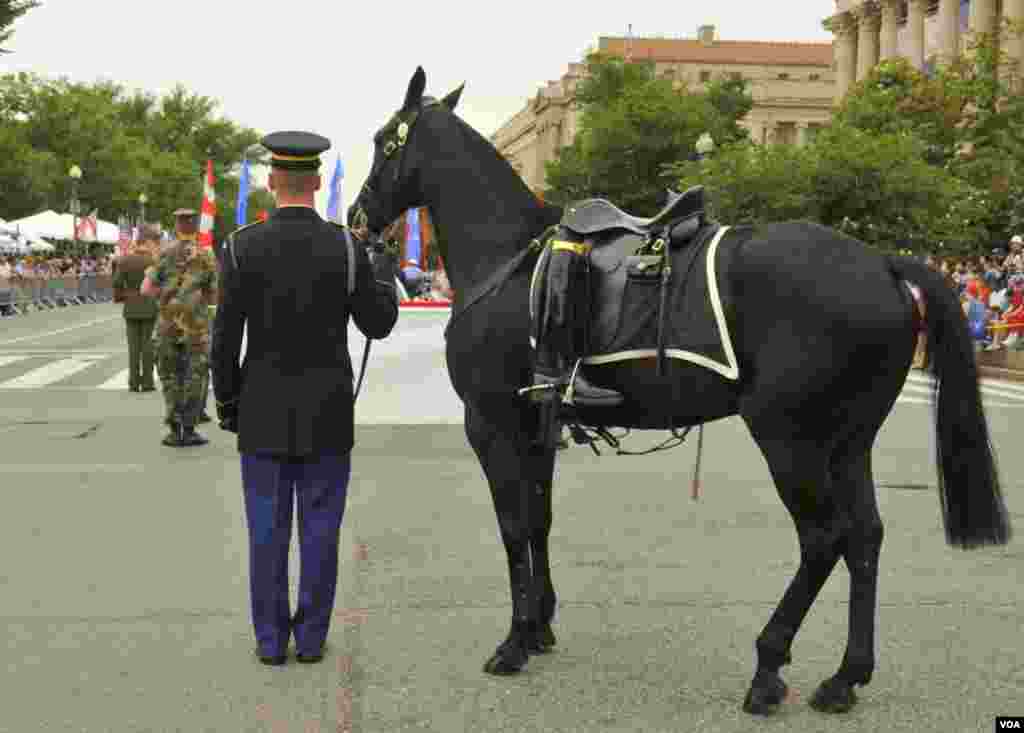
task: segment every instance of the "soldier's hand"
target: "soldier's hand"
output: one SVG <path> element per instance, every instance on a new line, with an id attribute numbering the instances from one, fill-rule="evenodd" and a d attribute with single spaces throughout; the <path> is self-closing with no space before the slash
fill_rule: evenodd
<path id="1" fill-rule="evenodd" d="M 366 243 L 369 237 L 369 230 L 364 226 L 362 227 L 350 227 L 350 232 L 354 238 L 361 243 Z"/>
<path id="2" fill-rule="evenodd" d="M 393 284 L 397 273 L 397 267 L 392 257 L 385 251 L 375 252 L 371 264 L 375 280 L 389 284 Z"/>

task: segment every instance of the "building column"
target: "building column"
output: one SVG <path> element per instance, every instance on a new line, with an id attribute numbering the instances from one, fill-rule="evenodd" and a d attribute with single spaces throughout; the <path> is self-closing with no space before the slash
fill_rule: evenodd
<path id="1" fill-rule="evenodd" d="M 908 44 L 907 55 L 913 66 L 919 70 L 924 67 L 925 59 L 925 18 L 927 6 L 927 0 L 908 0 Z"/>
<path id="2" fill-rule="evenodd" d="M 881 19 L 880 56 L 881 60 L 893 59 L 899 56 L 898 39 L 898 19 L 900 0 L 881 0 Z"/>
<path id="3" fill-rule="evenodd" d="M 838 14 L 824 21 L 824 27 L 835 35 L 834 51 L 837 67 L 836 95 L 835 99 L 836 103 L 841 101 L 856 80 L 858 48 L 858 39 L 856 19 L 850 12 Z"/>
<path id="4" fill-rule="evenodd" d="M 970 7 L 970 30 L 972 34 L 977 34 L 981 33 L 990 34 L 997 32 L 998 19 L 997 17 L 998 11 L 997 4 L 997 0 L 971 0 Z"/>
<path id="5" fill-rule="evenodd" d="M 1024 38 L 1016 33 L 1003 34 L 1002 42 L 1002 49 L 1008 57 L 1008 64 L 1011 68 L 1005 70 L 1015 76 L 1018 91 L 1024 91 L 1024 84 L 1020 83 L 1024 75 Z M 1024 0 L 1003 0 L 1003 20 L 1008 20 L 1015 25 L 1018 32 L 1024 32 Z"/>
<path id="6" fill-rule="evenodd" d="M 857 81 L 864 79 L 879 62 L 880 18 L 877 8 L 874 4 L 868 2 L 857 9 L 858 17 L 858 36 L 856 74 Z"/>
<path id="7" fill-rule="evenodd" d="M 940 62 L 948 64 L 959 55 L 960 45 L 959 39 L 960 11 L 960 0 L 940 0 L 938 17 L 939 27 L 939 48 L 938 53 Z"/>
<path id="8" fill-rule="evenodd" d="M 805 147 L 808 142 L 808 123 L 803 121 L 798 121 L 796 124 L 796 137 L 797 135 L 796 143 L 798 147 Z"/>
<path id="9" fill-rule="evenodd" d="M 545 185 L 546 175 L 545 164 L 547 160 L 545 142 L 547 126 L 546 121 L 538 120 L 536 124 L 534 140 L 534 167 L 533 174 L 529 183 L 531 190 L 538 191 L 543 190 Z"/>

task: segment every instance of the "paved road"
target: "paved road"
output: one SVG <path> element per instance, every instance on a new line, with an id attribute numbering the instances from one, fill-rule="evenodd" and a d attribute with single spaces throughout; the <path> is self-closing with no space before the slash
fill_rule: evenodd
<path id="1" fill-rule="evenodd" d="M 559 601 L 557 653 L 532 660 L 526 673 L 515 679 L 487 678 L 479 669 L 508 626 L 506 567 L 487 488 L 462 433 L 460 407 L 444 375 L 440 314 L 404 313 L 395 337 L 379 345 L 358 410 L 355 474 L 344 527 L 340 593 L 329 655 L 322 665 L 266 669 L 251 658 L 245 526 L 233 437 L 211 428 L 211 445 L 187 453 L 161 447 L 160 396 L 125 391 L 122 323 L 113 306 L 85 306 L 0 321 L 0 482 L 6 502 L 0 517 L 0 609 L 7 663 L 0 670 L 0 731 L 439 731 L 991 731 L 996 714 L 1024 714 L 1024 664 L 1021 660 L 1024 543 L 966 554 L 944 546 L 935 491 L 894 486 L 935 485 L 926 385 L 914 377 L 882 432 L 875 455 L 881 506 L 888 527 L 882 560 L 878 672 L 854 713 L 827 720 L 803 704 L 819 681 L 835 671 L 845 643 L 847 577 L 840 568 L 829 581 L 798 638 L 786 677 L 802 698 L 769 721 L 753 721 L 738 710 L 752 670 L 754 640 L 796 568 L 796 538 L 754 444 L 736 419 L 706 428 L 703 499 L 695 504 L 687 497 L 694 445 L 648 458 L 596 458 L 582 447 L 561 453 L 552 552 Z M 1019 449 L 1024 391 L 1013 385 L 988 383 L 985 396 L 1011 508 L 1024 528 L 1024 460 Z M 644 447 L 663 436 L 639 434 L 629 446 Z"/>

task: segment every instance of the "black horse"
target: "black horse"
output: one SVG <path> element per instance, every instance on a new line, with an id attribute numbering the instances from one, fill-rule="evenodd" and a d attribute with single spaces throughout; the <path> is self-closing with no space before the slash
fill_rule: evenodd
<path id="1" fill-rule="evenodd" d="M 734 251 L 724 277 L 733 296 L 726 312 L 741 376 L 733 381 L 687 362 L 672 361 L 662 378 L 644 361 L 587 368 L 590 382 L 622 392 L 628 405 L 662 415 L 669 409 L 674 426 L 696 425 L 734 415 L 742 417 L 766 459 L 779 494 L 795 523 L 800 545 L 800 567 L 756 643 L 757 665 L 743 709 L 760 714 L 771 712 L 787 695 L 779 670 L 790 661 L 790 646 L 811 605 L 841 557 L 851 577 L 848 643 L 837 672 L 817 689 L 811 704 L 820 711 L 847 711 L 856 701 L 854 686 L 869 684 L 875 666 L 875 618 L 879 552 L 884 537 L 870 464 L 875 438 L 900 393 L 911 364 L 919 328 L 925 328 L 933 373 L 940 505 L 949 544 L 964 548 L 1007 543 L 1011 535 L 981 401 L 974 354 L 958 299 L 935 272 L 911 259 L 884 256 L 830 229 L 799 221 L 763 226 Z M 531 382 L 533 357 L 528 300 L 536 237 L 561 219 L 562 210 L 542 205 L 492 145 L 453 113 L 463 87 L 440 100 L 424 97 L 425 75 L 420 67 L 411 79 L 402 107 L 374 137 L 376 149 L 371 172 L 349 214 L 377 233 L 409 208 L 427 206 L 441 234 L 441 256 L 457 297 L 447 332 L 447 361 L 452 384 L 465 405 L 465 430 L 490 485 L 509 566 L 513 612 L 510 632 L 484 667 L 491 674 L 513 674 L 556 642 L 550 626 L 557 605 L 548 557 L 555 450 L 537 446 L 539 409 L 516 394 Z M 906 283 L 918 286 L 928 307 L 924 325 Z"/>

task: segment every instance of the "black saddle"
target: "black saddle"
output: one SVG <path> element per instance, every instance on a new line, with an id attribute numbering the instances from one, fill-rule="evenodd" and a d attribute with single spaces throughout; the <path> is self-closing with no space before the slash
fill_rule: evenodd
<path id="1" fill-rule="evenodd" d="M 578 235 L 585 237 L 614 230 L 624 230 L 640 235 L 658 234 L 676 221 L 682 224 L 692 220 L 690 237 L 699 227 L 699 220 L 705 211 L 704 186 L 695 186 L 680 194 L 669 193 L 669 201 L 665 208 L 652 218 L 639 218 L 624 212 L 606 199 L 589 199 L 574 204 L 568 208 L 561 223 L 563 227 Z M 677 233 L 678 223 L 672 230 L 672 239 L 677 241 L 688 238 L 683 232 Z"/>

